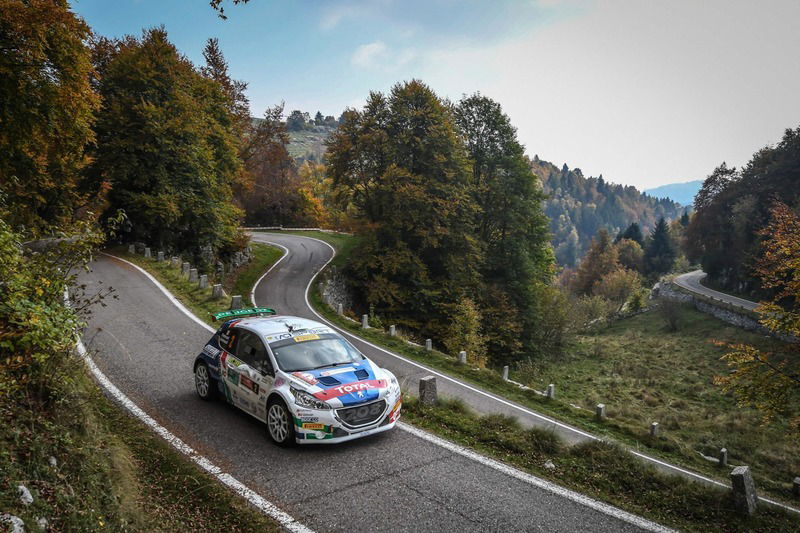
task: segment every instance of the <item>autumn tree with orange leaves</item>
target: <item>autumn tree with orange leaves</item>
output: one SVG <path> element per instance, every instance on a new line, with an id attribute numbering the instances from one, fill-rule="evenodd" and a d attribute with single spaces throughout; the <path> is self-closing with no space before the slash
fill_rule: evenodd
<path id="1" fill-rule="evenodd" d="M 800 432 L 800 413 L 797 406 L 800 395 L 800 343 L 790 342 L 774 352 L 764 352 L 750 345 L 740 344 L 731 346 L 733 351 L 722 356 L 732 370 L 729 375 L 715 378 L 715 382 L 727 392 L 733 392 L 741 405 L 754 406 L 762 412 L 765 423 L 779 417 L 788 419 L 792 428 Z M 757 310 L 761 316 L 760 323 L 771 331 L 785 338 L 800 339 L 800 218 L 787 204 L 777 203 L 772 207 L 770 224 L 761 231 L 763 255 L 754 269 L 764 287 L 775 291 L 772 301 L 762 303 Z"/>

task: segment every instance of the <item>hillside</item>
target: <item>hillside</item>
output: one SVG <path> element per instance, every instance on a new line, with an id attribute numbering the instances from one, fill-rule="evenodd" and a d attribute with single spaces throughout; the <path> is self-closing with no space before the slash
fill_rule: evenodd
<path id="1" fill-rule="evenodd" d="M 650 196 L 658 198 L 667 198 L 684 206 L 689 206 L 693 205 L 695 196 L 702 186 L 703 180 L 695 180 L 689 182 L 668 184 L 645 190 L 644 192 Z"/>
<path id="2" fill-rule="evenodd" d="M 336 130 L 336 126 L 313 126 L 308 129 L 289 132 L 290 143 L 288 147 L 289 153 L 299 164 L 306 160 L 312 160 L 321 161 L 326 149 L 324 143 L 332 131 Z"/>
<path id="3" fill-rule="evenodd" d="M 603 177 L 584 177 L 579 168 L 569 169 L 566 164 L 560 169 L 551 163 L 534 156 L 530 167 L 539 178 L 547 198 L 544 211 L 549 218 L 553 245 L 558 263 L 563 266 L 574 266 L 583 255 L 599 229 L 606 228 L 613 236 L 633 222 L 637 222 L 647 233 L 662 216 L 669 220 L 679 217 L 684 209 L 672 200 L 655 198 L 639 191 L 635 187 L 615 184 L 605 181 Z"/>

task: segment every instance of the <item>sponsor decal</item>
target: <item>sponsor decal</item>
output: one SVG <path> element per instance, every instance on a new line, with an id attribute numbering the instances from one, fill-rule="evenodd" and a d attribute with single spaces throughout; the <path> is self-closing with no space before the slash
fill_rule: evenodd
<path id="1" fill-rule="evenodd" d="M 232 384 L 237 385 L 239 384 L 239 373 L 235 372 L 229 370 L 227 374 L 228 379 Z"/>
<path id="2" fill-rule="evenodd" d="M 402 404 L 402 398 L 399 398 L 398 400 L 392 409 L 391 414 L 390 412 L 389 418 L 390 422 L 394 422 L 399 419 L 400 415 L 400 412 Z"/>
<path id="3" fill-rule="evenodd" d="M 259 384 L 255 383 L 252 379 L 244 375 L 241 375 L 239 381 L 240 385 L 250 390 L 256 394 L 258 394 L 259 390 Z"/>
<path id="4" fill-rule="evenodd" d="M 317 340 L 320 338 L 319 335 L 315 334 L 306 334 L 304 335 L 299 335 L 294 337 L 294 341 L 297 342 L 303 342 L 313 340 Z"/>
<path id="5" fill-rule="evenodd" d="M 274 385 L 275 387 L 279 387 L 284 385 L 285 384 L 285 380 L 281 377 L 279 377 L 275 380 Z"/>
<path id="6" fill-rule="evenodd" d="M 353 367 L 345 367 L 341 368 L 337 368 L 321 372 L 319 376 L 331 376 L 342 373 L 349 372 L 354 372 L 356 369 Z"/>
<path id="7" fill-rule="evenodd" d="M 219 349 L 209 344 L 210 345 L 207 345 L 203 348 L 203 352 L 211 357 L 215 357 L 220 353 Z"/>
<path id="8" fill-rule="evenodd" d="M 319 418 L 315 416 L 300 416 L 300 419 L 304 422 L 319 422 Z"/>
<path id="9" fill-rule="evenodd" d="M 319 327 L 321 328 L 317 328 L 308 330 L 308 333 L 315 334 L 322 334 L 329 333 L 331 332 L 330 328 L 324 327 Z"/>
<path id="10" fill-rule="evenodd" d="M 317 385 L 318 381 L 312 374 L 304 372 L 294 372 L 292 375 L 302 380 L 311 385 Z"/>
<path id="11" fill-rule="evenodd" d="M 324 401 L 349 394 L 356 393 L 363 391 L 385 388 L 387 385 L 387 380 L 373 380 L 354 382 L 313 393 L 313 396 L 320 400 Z"/>
<path id="12" fill-rule="evenodd" d="M 319 423 L 303 422 L 301 428 L 307 430 L 313 430 L 322 431 L 326 429 L 326 425 Z"/>

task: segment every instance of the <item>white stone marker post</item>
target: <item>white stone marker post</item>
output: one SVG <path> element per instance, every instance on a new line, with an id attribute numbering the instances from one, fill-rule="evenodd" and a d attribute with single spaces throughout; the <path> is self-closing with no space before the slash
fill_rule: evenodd
<path id="1" fill-rule="evenodd" d="M 173 268 L 178 268 L 180 265 L 180 259 L 177 257 L 172 257 L 171 260 L 170 266 Z"/>
<path id="2" fill-rule="evenodd" d="M 605 404 L 600 403 L 596 405 L 596 412 L 595 410 L 596 419 L 601 421 L 605 419 L 606 416 L 605 411 Z"/>
<path id="3" fill-rule="evenodd" d="M 391 337 L 395 337 L 396 335 L 396 326 L 394 325 L 390 325 L 389 330 L 389 336 Z"/>
<path id="4" fill-rule="evenodd" d="M 757 506 L 757 496 L 755 486 L 749 466 L 738 466 L 732 470 L 730 474 L 734 499 L 734 503 L 738 511 L 749 516 L 755 514 Z"/>
<path id="5" fill-rule="evenodd" d="M 555 399 L 555 385 L 553 384 L 549 384 L 546 390 L 545 396 L 549 399 Z"/>
<path id="6" fill-rule="evenodd" d="M 337 307 L 337 313 L 339 316 L 343 316 L 343 304 L 339 303 Z"/>
<path id="7" fill-rule="evenodd" d="M 427 376 L 419 380 L 419 394 L 420 400 L 423 405 L 432 405 L 436 404 L 438 400 L 437 391 L 436 378 L 433 376 Z"/>
<path id="8" fill-rule="evenodd" d="M 794 496 L 796 497 L 800 497 L 800 477 L 795 477 L 793 481 L 793 485 L 792 490 Z"/>
<path id="9" fill-rule="evenodd" d="M 128 253 L 133 254 L 135 253 L 135 246 L 134 244 L 130 244 L 128 247 Z"/>
<path id="10" fill-rule="evenodd" d="M 195 268 L 191 268 L 189 274 L 189 282 L 198 282 L 198 270 Z"/>
<path id="11" fill-rule="evenodd" d="M 164 260 L 164 253 L 163 251 L 159 251 L 158 253 L 157 251 L 157 261 L 159 262 L 163 262 Z"/>
<path id="12" fill-rule="evenodd" d="M 203 289 L 207 288 L 208 284 L 208 277 L 205 273 L 199 277 L 199 279 L 198 284 L 199 288 Z"/>
<path id="13" fill-rule="evenodd" d="M 466 351 L 460 351 L 458 355 L 458 359 L 460 364 L 466 364 L 467 360 L 467 356 Z"/>
<path id="14" fill-rule="evenodd" d="M 236 295 L 232 296 L 231 304 L 230 308 L 233 310 L 242 308 L 242 299 L 241 295 Z"/>
<path id="15" fill-rule="evenodd" d="M 185 277 L 189 277 L 191 266 L 190 268 L 190 263 L 186 262 L 185 262 L 183 263 L 182 264 L 182 276 Z"/>
<path id="16" fill-rule="evenodd" d="M 650 436 L 653 437 L 658 437 L 659 433 L 659 423 L 657 422 L 652 422 L 650 426 Z"/>
<path id="17" fill-rule="evenodd" d="M 369 326 L 368 319 L 369 319 L 368 314 L 364 314 L 363 316 L 362 314 L 362 323 L 361 325 L 362 329 L 366 329 L 370 327 Z"/>
<path id="18" fill-rule="evenodd" d="M 144 252 L 144 257 L 148 259 L 149 259 L 153 256 L 151 256 L 151 251 L 149 247 L 145 247 Z"/>
<path id="19" fill-rule="evenodd" d="M 506 365 L 503 368 L 502 377 L 504 381 L 508 381 L 509 379 L 509 367 L 510 366 Z"/>
<path id="20" fill-rule="evenodd" d="M 432 339 L 426 339 L 425 343 L 425 347 L 426 351 L 432 351 Z"/>
<path id="21" fill-rule="evenodd" d="M 719 453 L 719 465 L 725 467 L 723 466 L 728 466 L 728 450 L 725 448 L 721 448 L 721 449 Z"/>
<path id="22" fill-rule="evenodd" d="M 212 298 L 217 299 L 219 299 L 223 297 L 223 293 L 222 286 L 221 284 L 216 284 L 212 286 Z"/>

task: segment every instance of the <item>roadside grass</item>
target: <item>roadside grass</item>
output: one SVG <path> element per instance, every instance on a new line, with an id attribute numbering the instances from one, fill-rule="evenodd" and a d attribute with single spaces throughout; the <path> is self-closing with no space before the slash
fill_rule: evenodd
<path id="1" fill-rule="evenodd" d="M 612 444 L 597 442 L 566 447 L 553 433 L 540 429 L 523 429 L 515 418 L 498 415 L 478 416 L 460 401 L 441 398 L 437 406 L 423 406 L 417 398 L 405 395 L 403 417 L 414 425 L 531 473 L 663 524 L 687 531 L 777 531 L 797 531 L 800 527 L 797 517 L 777 509 L 762 505 L 754 517 L 743 517 L 736 512 L 729 492 L 714 489 L 676 477 L 657 472 L 654 468 L 632 459 L 626 451 Z M 544 466 L 550 460 L 552 468 Z"/>
<path id="2" fill-rule="evenodd" d="M 226 277 L 223 287 L 228 295 L 219 299 L 212 298 L 211 281 L 207 289 L 200 289 L 197 283 L 190 282 L 181 273 L 180 268 L 172 268 L 169 261 L 159 262 L 154 259 L 147 259 L 137 254 L 130 254 L 125 247 L 110 248 L 109 253 L 127 260 L 148 271 L 197 316 L 211 325 L 211 314 L 230 309 L 230 295 L 242 295 L 243 305 L 247 306 L 252 305 L 250 298 L 250 291 L 256 280 L 280 258 L 284 252 L 280 249 L 266 244 L 252 243 L 253 259 L 248 263 Z"/>
<path id="3" fill-rule="evenodd" d="M 727 349 L 714 343 L 749 343 L 766 349 L 780 342 L 730 325 L 690 307 L 681 308 L 678 332 L 669 333 L 660 315 L 653 311 L 615 322 L 605 329 L 590 335 L 580 335 L 564 355 L 525 363 L 511 370 L 511 379 L 542 391 L 550 382 L 556 385 L 556 401 L 548 400 L 535 392 L 504 382 L 496 370 L 475 368 L 459 364 L 455 358 L 436 350 L 429 352 L 377 328 L 361 329 L 360 324 L 342 317 L 323 303 L 316 284 L 310 292 L 310 302 L 318 312 L 341 328 L 403 356 L 597 435 L 726 482 L 730 471 L 702 456 L 717 457 L 721 448 L 727 447 L 730 465 L 750 465 L 759 491 L 788 502 L 797 501 L 791 492 L 793 478 L 800 474 L 800 457 L 796 452 L 796 440 L 785 424 L 762 426 L 759 414 L 753 409 L 739 407 L 733 397 L 722 392 L 712 381 L 714 376 L 728 373 L 727 367 L 719 358 Z M 322 239 L 336 248 L 338 266 L 344 266 L 356 247 L 353 236 L 320 232 L 288 232 Z M 600 423 L 594 416 L 597 403 L 605 403 L 607 418 Z M 659 422 L 661 433 L 656 439 L 649 436 L 650 422 Z"/>
<path id="4" fill-rule="evenodd" d="M 30 406 L 25 402 L 0 406 L 4 422 L 0 427 L 0 513 L 10 513 L 23 519 L 26 531 L 206 531 L 280 531 L 279 526 L 199 469 L 142 424 L 105 398 L 85 372 L 81 364 L 75 364 L 69 393 L 46 405 Z M 33 494 L 33 503 L 26 506 L 20 502 L 17 490 L 19 484 L 25 485 Z M 43 529 L 36 523 L 40 517 L 47 519 L 48 525 Z M 55 468 L 48 463 L 51 456 L 57 460 Z"/>
<path id="5" fill-rule="evenodd" d="M 537 388 L 543 388 L 550 383 L 557 384 L 559 401 L 576 404 L 592 413 L 597 403 L 604 403 L 610 420 L 620 433 L 656 448 L 684 458 L 684 463 L 708 471 L 727 472 L 700 456 L 717 457 L 721 448 L 727 448 L 730 464 L 751 466 L 759 489 L 791 501 L 791 481 L 800 471 L 800 458 L 797 453 L 796 438 L 785 423 L 778 422 L 762 427 L 760 414 L 754 409 L 739 407 L 734 397 L 721 391 L 712 381 L 714 376 L 726 374 L 729 370 L 720 357 L 729 349 L 718 344 L 748 343 L 767 349 L 778 346 L 780 342 L 730 325 L 687 306 L 682 308 L 677 332 L 669 332 L 658 312 L 649 312 L 615 322 L 593 335 L 582 335 L 564 355 L 530 362 L 514 374 L 515 379 Z M 647 431 L 651 422 L 659 422 L 662 437 L 651 443 Z"/>

